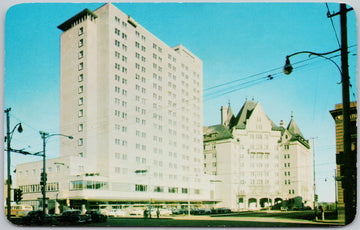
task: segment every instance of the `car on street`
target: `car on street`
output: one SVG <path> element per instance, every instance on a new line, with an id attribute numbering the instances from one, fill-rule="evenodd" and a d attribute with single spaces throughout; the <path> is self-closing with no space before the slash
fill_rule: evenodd
<path id="1" fill-rule="evenodd" d="M 212 212 L 212 213 L 217 214 L 231 213 L 231 209 L 225 208 L 215 208 L 217 209 L 213 209 Z"/>
<path id="2" fill-rule="evenodd" d="M 21 222 L 26 225 L 30 224 L 40 224 L 43 222 L 42 219 L 43 211 L 41 210 L 35 210 L 28 212 L 26 216 L 22 217 Z M 51 215 L 49 214 L 45 214 L 44 224 L 51 224 L 55 222 L 55 218 Z"/>
<path id="3" fill-rule="evenodd" d="M 58 217 L 57 215 L 57 220 L 58 222 L 67 223 L 83 223 L 90 222 L 92 221 L 91 216 L 92 215 L 86 214 L 81 214 L 81 211 L 79 210 L 64 210 Z"/>
<path id="4" fill-rule="evenodd" d="M 92 223 L 93 222 L 106 222 L 107 218 L 107 216 L 102 214 L 101 214 L 99 210 L 90 210 L 85 213 L 91 216 Z"/>

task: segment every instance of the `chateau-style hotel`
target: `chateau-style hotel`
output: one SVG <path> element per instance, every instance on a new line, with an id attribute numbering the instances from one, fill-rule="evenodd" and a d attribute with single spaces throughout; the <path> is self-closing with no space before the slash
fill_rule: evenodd
<path id="1" fill-rule="evenodd" d="M 240 183 L 240 179 L 235 181 L 220 177 L 222 173 L 210 173 L 216 170 L 214 164 L 208 169 L 204 160 L 204 143 L 202 83 L 203 79 L 202 61 L 182 45 L 170 47 L 141 26 L 136 20 L 122 12 L 110 2 L 93 11 L 86 9 L 57 26 L 62 32 L 60 40 L 61 67 L 60 104 L 60 134 L 74 136 L 73 141 L 66 138 L 60 138 L 60 156 L 55 159 L 46 159 L 47 185 L 46 189 L 49 200 L 49 210 L 54 209 L 58 211 L 66 207 L 86 209 L 99 208 L 100 205 L 117 205 L 123 207 L 152 203 L 169 208 L 190 205 L 199 207 L 226 206 L 232 209 L 247 208 L 238 204 L 240 198 L 255 198 L 246 195 L 238 196 L 234 186 L 227 197 L 223 197 L 227 193 L 217 196 L 218 192 L 225 191 L 229 183 Z M 37 208 L 41 202 L 40 174 L 42 170 L 42 161 L 17 165 L 16 186 L 22 189 L 24 194 L 22 202 L 30 204 Z M 277 143 L 285 129 L 277 129 L 271 121 L 269 138 Z M 209 153 L 209 145 L 214 146 L 220 139 L 206 136 L 205 150 Z M 295 192 L 291 189 L 291 194 L 301 195 L 301 191 L 308 191 L 302 184 Z M 277 196 L 283 199 L 291 198 L 288 193 L 285 198 L 280 191 Z M 256 198 L 269 197 L 269 194 L 257 194 Z M 278 159 L 270 155 L 271 165 Z M 276 148 L 263 153 L 272 155 Z M 305 152 L 310 149 L 305 140 Z M 275 195 L 272 195 L 270 203 L 274 203 Z M 226 168 L 223 161 L 217 165 Z M 237 138 L 229 142 L 239 143 Z M 241 136 L 247 133 L 236 131 Z M 267 115 L 262 115 L 263 120 L 267 119 Z M 248 152 L 241 150 L 242 156 Z M 260 106 L 251 106 L 260 110 Z M 255 207 L 262 205 L 258 201 Z M 226 129 L 233 128 L 226 124 Z M 211 147 L 212 154 L 216 151 Z M 241 142 L 240 146 L 247 146 Z M 221 159 L 220 152 L 217 159 Z"/>

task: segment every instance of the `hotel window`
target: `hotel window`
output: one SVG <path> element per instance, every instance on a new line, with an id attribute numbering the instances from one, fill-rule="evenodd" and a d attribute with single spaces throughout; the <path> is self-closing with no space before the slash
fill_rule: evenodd
<path id="1" fill-rule="evenodd" d="M 127 23 L 123 21 L 122 22 L 122 26 L 125 28 L 127 28 Z"/>
<path id="2" fill-rule="evenodd" d="M 82 82 L 84 79 L 84 74 L 79 74 L 78 79 L 79 82 Z"/>
<path id="3" fill-rule="evenodd" d="M 80 47 L 82 47 L 84 43 L 83 39 L 80 39 L 78 45 Z"/>
<path id="4" fill-rule="evenodd" d="M 135 46 L 136 48 L 140 48 L 140 44 L 137 42 L 135 42 Z"/>
<path id="5" fill-rule="evenodd" d="M 127 51 L 127 46 L 123 44 L 122 45 L 122 49 L 125 51 Z"/>
<path id="6" fill-rule="evenodd" d="M 78 55 L 79 59 L 83 58 L 84 54 L 84 51 L 81 50 L 79 53 L 79 57 Z"/>
<path id="7" fill-rule="evenodd" d="M 81 70 L 83 70 L 84 64 L 83 66 L 83 62 L 81 62 L 82 63 L 79 63 L 78 68 L 79 72 Z"/>
<path id="8" fill-rule="evenodd" d="M 79 97 L 78 105 L 83 105 L 83 97 L 81 97 L 80 99 Z"/>
<path id="9" fill-rule="evenodd" d="M 147 191 L 147 185 L 142 185 L 136 184 L 135 187 L 135 191 L 138 191 L 143 192 Z"/>
<path id="10" fill-rule="evenodd" d="M 120 35 L 120 30 L 116 28 L 115 29 L 115 34 Z"/>
<path id="11" fill-rule="evenodd" d="M 81 94 L 79 93 L 83 93 L 83 86 L 80 86 L 78 89 L 78 93 Z"/>
<path id="12" fill-rule="evenodd" d="M 127 40 L 127 35 L 124 33 L 122 33 L 122 38 L 125 40 Z"/>
<path id="13" fill-rule="evenodd" d="M 83 117 L 83 110 L 79 110 L 78 115 L 78 117 Z"/>
<path id="14" fill-rule="evenodd" d="M 127 57 L 126 56 L 122 56 L 122 61 L 126 63 L 127 63 Z"/>
<path id="15" fill-rule="evenodd" d="M 78 33 L 79 36 L 83 34 L 84 32 L 84 30 L 82 26 L 79 30 L 79 35 Z"/>
<path id="16" fill-rule="evenodd" d="M 82 82 L 83 80 L 83 74 L 79 74 L 78 78 L 78 82 Z"/>
<path id="17" fill-rule="evenodd" d="M 174 187 L 169 187 L 168 190 L 169 193 L 178 193 L 178 188 Z"/>
<path id="18" fill-rule="evenodd" d="M 78 129 L 79 132 L 82 132 L 84 127 L 83 124 L 79 124 Z"/>
<path id="19" fill-rule="evenodd" d="M 78 141 L 78 146 L 83 146 L 83 138 L 80 138 Z"/>

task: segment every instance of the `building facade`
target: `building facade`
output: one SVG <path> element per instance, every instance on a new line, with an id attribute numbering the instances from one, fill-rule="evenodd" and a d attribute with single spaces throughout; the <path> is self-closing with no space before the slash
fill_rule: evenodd
<path id="1" fill-rule="evenodd" d="M 48 197 L 71 206 L 85 205 L 87 207 L 102 203 L 144 203 L 148 202 L 177 204 L 209 201 L 209 181 L 203 172 L 202 111 L 202 61 L 182 45 L 171 48 L 109 2 L 94 11 L 86 9 L 58 26 L 62 32 L 60 46 L 61 60 L 60 133 L 73 136 L 72 142 L 65 138 L 60 140 L 60 158 L 47 160 Z M 35 202 L 40 195 L 39 184 L 41 168 L 40 162 L 17 165 L 17 185 L 24 190 L 24 200 L 31 200 Z M 36 175 L 29 180 L 28 174 Z"/>
<path id="2" fill-rule="evenodd" d="M 336 171 L 337 191 L 337 207 L 338 219 L 345 221 L 345 210 L 344 193 L 344 189 L 342 183 L 342 178 L 344 177 L 344 173 L 341 169 L 345 163 L 343 160 L 343 153 L 344 149 L 343 140 L 344 131 L 343 124 L 343 113 L 342 108 L 343 108 L 342 104 L 336 104 L 334 110 L 330 111 L 331 114 L 334 119 L 335 123 L 336 141 L 336 159 L 337 167 Z M 356 158 L 357 152 L 357 102 L 350 102 L 350 119 L 351 125 L 350 123 L 351 131 L 350 129 L 351 139 L 351 143 L 352 159 L 357 163 L 357 156 Z M 355 183 L 352 191 L 350 191 L 348 195 L 350 195 L 353 199 L 353 206 L 354 204 L 353 210 L 356 210 L 356 201 L 357 197 L 356 182 L 356 172 L 353 179 Z"/>
<path id="3" fill-rule="evenodd" d="M 270 120 L 263 110 L 260 104 L 253 101 L 246 101 L 235 117 L 230 106 L 221 106 L 221 124 L 204 127 L 204 163 L 205 173 L 214 177 L 212 181 L 214 187 L 210 194 L 212 199 L 219 201 L 217 205 L 227 207 L 238 211 L 258 209 L 276 205 L 291 208 L 313 207 L 312 162 L 312 156 L 309 141 L 304 138 L 292 116 L 289 124 L 286 128 L 284 121 L 278 126 Z"/>

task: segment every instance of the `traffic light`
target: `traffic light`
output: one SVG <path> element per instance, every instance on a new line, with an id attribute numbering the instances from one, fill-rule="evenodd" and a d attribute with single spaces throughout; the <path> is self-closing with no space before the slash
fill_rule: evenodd
<path id="1" fill-rule="evenodd" d="M 45 185 L 46 181 L 47 181 L 47 173 L 45 173 L 45 178 L 43 173 L 40 174 L 40 175 L 40 185 L 43 185 L 41 186 Z"/>
<path id="2" fill-rule="evenodd" d="M 21 189 L 14 189 L 14 201 L 17 203 L 22 200 L 22 196 L 23 194 Z"/>

